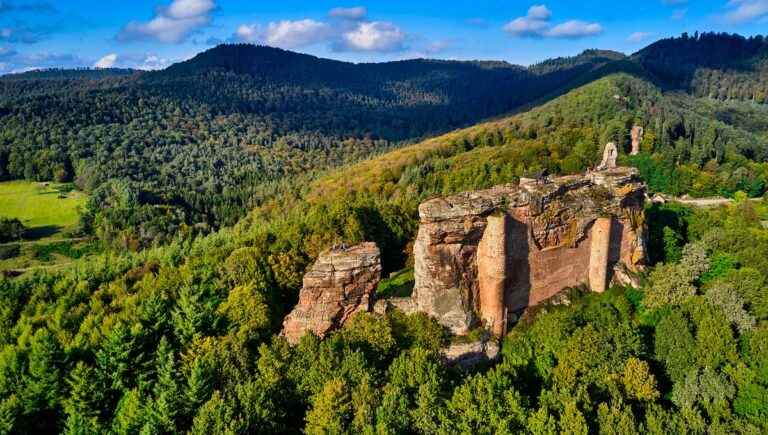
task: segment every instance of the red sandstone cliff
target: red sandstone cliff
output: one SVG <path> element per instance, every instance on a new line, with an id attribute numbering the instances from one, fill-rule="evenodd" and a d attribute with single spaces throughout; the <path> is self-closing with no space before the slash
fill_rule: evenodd
<path id="1" fill-rule="evenodd" d="M 282 334 L 292 343 L 296 343 L 306 332 L 311 331 L 322 338 L 332 330 L 342 326 L 349 317 L 360 311 L 370 311 L 381 274 L 380 252 L 375 243 L 365 243 L 351 247 L 332 249 L 321 254 L 311 270 L 305 275 L 298 303 L 292 312 L 284 320 Z"/>
<path id="2" fill-rule="evenodd" d="M 643 212 L 645 188 L 632 168 L 614 168 L 581 176 L 560 177 L 548 182 L 523 179 L 519 186 L 509 185 L 427 201 L 420 206 L 420 228 L 414 248 L 416 282 L 413 296 L 414 308 L 432 315 L 456 334 L 466 333 L 479 319 L 496 335 L 503 333 L 508 314 L 548 299 L 567 287 L 589 285 L 595 291 L 604 291 L 612 277 L 614 266 L 621 265 L 631 272 L 641 268 L 645 259 Z"/>

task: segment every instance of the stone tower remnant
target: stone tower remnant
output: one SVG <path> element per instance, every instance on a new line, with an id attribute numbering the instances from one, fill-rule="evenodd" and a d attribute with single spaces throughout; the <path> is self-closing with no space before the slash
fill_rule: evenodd
<path id="1" fill-rule="evenodd" d="M 597 169 L 600 170 L 606 170 L 616 168 L 616 164 L 618 156 L 618 148 L 614 142 L 609 142 L 604 149 L 603 157 L 601 162 Z"/>
<path id="2" fill-rule="evenodd" d="M 589 282 L 590 288 L 593 292 L 602 293 L 608 288 L 609 254 L 611 240 L 612 218 L 607 218 L 599 218 L 594 222 L 591 234 L 591 244 L 589 264 Z"/>
<path id="3" fill-rule="evenodd" d="M 638 155 L 641 151 L 640 147 L 644 136 L 644 128 L 640 126 L 634 126 L 631 131 L 631 142 L 632 146 L 631 150 L 630 155 Z"/>
<path id="4" fill-rule="evenodd" d="M 305 333 L 311 331 L 322 338 L 332 330 L 342 326 L 346 320 L 356 313 L 370 311 L 375 297 L 375 291 L 381 276 L 380 250 L 375 243 L 364 243 L 351 247 L 336 247 L 321 254 L 311 270 L 304 277 L 298 303 L 291 313 L 284 319 L 282 335 L 290 342 L 296 344 Z"/>
<path id="5" fill-rule="evenodd" d="M 504 335 L 506 322 L 505 292 L 508 274 L 507 265 L 507 243 L 506 238 L 508 217 L 504 214 L 499 216 L 488 216 L 487 225 L 478 246 L 478 258 L 477 262 L 481 320 L 494 335 L 500 336 Z"/>

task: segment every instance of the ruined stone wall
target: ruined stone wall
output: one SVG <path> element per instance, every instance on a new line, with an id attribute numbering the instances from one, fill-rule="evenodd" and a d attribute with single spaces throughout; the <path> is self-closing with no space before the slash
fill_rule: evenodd
<path id="1" fill-rule="evenodd" d="M 546 183 L 523 179 L 519 186 L 509 185 L 427 201 L 420 206 L 420 228 L 414 248 L 416 280 L 413 297 L 415 309 L 431 314 L 455 333 L 464 334 L 480 319 L 497 335 L 506 325 L 499 318 L 550 298 L 565 288 L 593 283 L 594 291 L 605 291 L 616 263 L 623 263 L 630 272 L 642 267 L 645 257 L 642 222 L 645 187 L 639 180 L 635 170 L 628 168 L 613 168 L 583 176 L 561 177 Z M 504 287 L 503 298 L 498 296 L 500 286 Z M 503 300 L 503 311 L 497 304 Z M 501 264 L 502 251 L 506 261 Z"/>
<path id="2" fill-rule="evenodd" d="M 645 188 L 632 168 L 611 168 L 583 175 L 562 177 L 549 180 L 522 179 L 519 185 L 507 185 L 426 201 L 419 206 L 420 226 L 414 246 L 415 282 L 412 298 L 400 298 L 376 303 L 376 312 L 384 312 L 392 305 L 408 312 L 425 312 L 460 336 L 481 323 L 496 337 L 505 334 L 508 319 L 527 307 L 539 304 L 555 296 L 567 287 L 590 286 L 593 291 L 604 292 L 611 280 L 632 285 L 645 260 L 643 214 Z M 352 247 L 339 247 L 323 253 L 305 277 L 298 304 L 284 321 L 283 335 L 294 344 L 309 330 L 321 337 L 341 326 L 354 313 L 371 310 L 381 271 L 380 252 L 374 243 L 366 243 Z"/>
<path id="3" fill-rule="evenodd" d="M 510 303 L 509 312 L 519 311 L 529 306 L 534 306 L 554 296 L 567 287 L 573 287 L 588 283 L 588 271 L 590 251 L 590 234 L 574 247 L 567 246 L 554 248 L 546 250 L 532 250 L 529 255 L 530 269 L 530 289 L 526 290 L 523 286 L 509 289 L 514 303 Z"/>

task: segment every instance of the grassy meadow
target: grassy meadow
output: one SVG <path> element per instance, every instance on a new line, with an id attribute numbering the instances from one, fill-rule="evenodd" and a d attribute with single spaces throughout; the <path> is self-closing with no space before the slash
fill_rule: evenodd
<path id="1" fill-rule="evenodd" d="M 88 195 L 76 190 L 70 190 L 69 186 L 57 183 L 42 183 L 23 181 L 10 181 L 0 183 L 0 217 L 19 218 L 27 229 L 24 239 L 21 243 L 11 243 L 0 246 L 0 272 L 13 270 L 21 272 L 33 270 L 42 267 L 48 268 L 62 266 L 93 251 L 93 247 L 88 240 L 80 239 L 71 240 L 70 232 L 77 228 L 79 220 L 79 208 L 85 204 Z"/>
<path id="2" fill-rule="evenodd" d="M 57 183 L 40 183 L 24 181 L 10 181 L 0 183 L 0 216 L 20 219 L 29 230 L 27 238 L 33 240 L 49 237 L 60 238 L 65 236 L 65 232 L 76 228 L 79 218 L 78 208 L 84 204 L 87 198 L 84 193 L 74 190 L 66 192 L 65 186 Z"/>

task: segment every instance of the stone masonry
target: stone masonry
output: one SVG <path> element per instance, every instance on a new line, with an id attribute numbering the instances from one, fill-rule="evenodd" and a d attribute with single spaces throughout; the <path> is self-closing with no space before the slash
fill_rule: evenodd
<path id="1" fill-rule="evenodd" d="M 414 247 L 416 283 L 412 297 L 414 310 L 430 314 L 457 334 L 464 334 L 481 321 L 495 335 L 503 335 L 509 315 L 546 300 L 568 287 L 587 286 L 596 291 L 604 291 L 613 277 L 613 271 L 619 263 L 631 274 L 642 270 L 645 259 L 643 216 L 645 189 L 634 168 L 613 168 L 583 175 L 560 177 L 547 182 L 524 179 L 517 185 L 507 185 L 427 201 L 420 205 L 420 227 Z"/>

